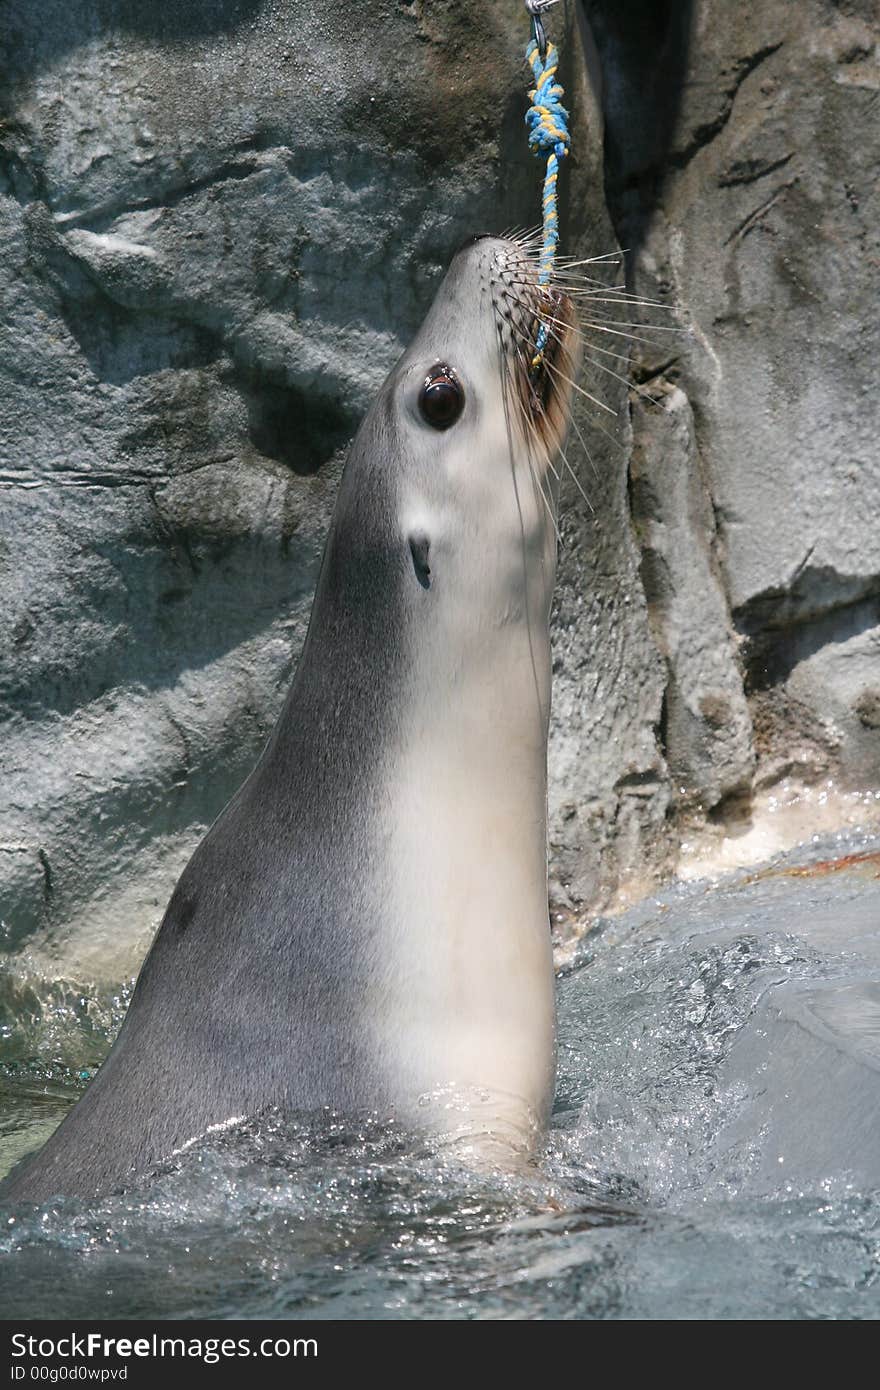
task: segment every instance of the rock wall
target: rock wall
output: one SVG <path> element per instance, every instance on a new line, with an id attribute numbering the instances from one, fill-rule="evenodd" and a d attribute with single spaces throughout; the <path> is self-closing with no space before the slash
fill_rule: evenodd
<path id="1" fill-rule="evenodd" d="M 744 3 L 587 0 L 587 9 L 602 61 L 607 201 L 636 292 L 668 304 L 683 334 L 635 344 L 630 405 L 629 502 L 651 632 L 666 669 L 657 743 L 669 773 L 655 797 L 668 796 L 673 826 L 706 818 L 723 830 L 744 829 L 763 792 L 807 787 L 876 789 L 880 783 L 880 525 L 880 410 L 875 386 L 880 278 L 880 142 L 878 114 L 880 16 L 873 0 Z"/>
<path id="2" fill-rule="evenodd" d="M 456 246 L 469 233 L 535 222 L 539 169 L 524 155 L 524 16 L 518 0 L 272 4 L 268 1 L 7 0 L 0 44 L 0 591 L 1 943 L 48 970 L 118 973 L 138 958 L 190 848 L 251 766 L 283 698 L 299 649 L 343 450 L 369 398 L 419 321 Z M 563 502 L 551 771 L 553 895 L 571 908 L 602 903 L 669 867 L 683 822 L 747 816 L 753 790 L 790 774 L 880 786 L 880 557 L 875 369 L 878 191 L 876 18 L 869 3 L 656 3 L 568 2 L 561 75 L 574 113 L 574 157 L 566 170 L 565 248 L 584 257 L 627 247 L 630 287 L 671 307 L 644 313 L 648 328 L 610 341 L 631 363 L 594 351 L 584 382 L 616 415 L 581 400 Z"/>

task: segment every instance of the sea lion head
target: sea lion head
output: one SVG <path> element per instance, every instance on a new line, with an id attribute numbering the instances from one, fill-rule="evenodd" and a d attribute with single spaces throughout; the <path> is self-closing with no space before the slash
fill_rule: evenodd
<path id="1" fill-rule="evenodd" d="M 573 309 L 568 297 L 552 287 L 538 285 L 538 257 L 530 252 L 531 242 L 483 236 L 470 239 L 457 253 L 415 340 L 398 367 L 420 387 L 416 402 L 422 422 L 440 433 L 459 425 L 462 448 L 498 411 L 505 422 L 504 452 L 525 445 L 537 478 L 543 478 L 566 433 L 578 338 Z M 548 326 L 546 350 L 536 357 L 535 342 L 541 322 Z M 449 385 L 441 368 L 449 367 L 452 379 Z M 489 443 L 480 436 L 480 448 Z M 432 352 L 438 357 L 428 365 Z"/>
<path id="2" fill-rule="evenodd" d="M 372 503 L 356 508 L 359 527 L 380 528 L 382 548 L 401 546 L 414 580 L 425 590 L 441 590 L 481 625 L 497 626 L 521 615 L 546 622 L 555 571 L 557 454 L 567 428 L 578 338 L 572 306 L 565 295 L 538 284 L 537 257 L 526 242 L 483 235 L 459 249 L 416 336 L 391 373 L 364 422 L 352 453 L 350 486 L 359 478 Z M 549 323 L 548 345 L 541 361 L 534 366 L 536 336 L 541 322 Z M 341 497 L 340 520 L 347 508 Z"/>

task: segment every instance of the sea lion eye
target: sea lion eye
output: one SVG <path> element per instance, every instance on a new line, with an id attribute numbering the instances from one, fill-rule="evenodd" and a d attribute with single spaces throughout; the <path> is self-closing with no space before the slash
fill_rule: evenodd
<path id="1" fill-rule="evenodd" d="M 434 428 L 440 430 L 445 430 L 455 423 L 460 416 L 464 405 L 464 392 L 452 369 L 446 366 L 437 365 L 426 377 L 419 396 L 419 409 L 426 422 Z"/>

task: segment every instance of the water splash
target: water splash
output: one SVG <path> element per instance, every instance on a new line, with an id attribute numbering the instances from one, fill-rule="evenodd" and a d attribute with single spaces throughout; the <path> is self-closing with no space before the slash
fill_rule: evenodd
<path id="1" fill-rule="evenodd" d="M 433 1144 L 366 1116 L 357 1124 L 327 1115 L 251 1120 L 193 1146 L 137 1191 L 99 1201 L 0 1209 L 0 1293 L 7 1316 L 114 1317 L 521 1318 L 876 1318 L 880 1312 L 880 1199 L 861 1152 L 862 1174 L 854 1173 L 852 1146 L 800 1147 L 814 1169 L 777 1165 L 775 1145 L 791 1114 L 807 1115 L 821 1137 L 825 1102 L 819 1094 L 812 1111 L 798 1085 L 822 1083 L 821 1049 L 832 1048 L 834 1087 L 874 1084 L 875 1015 L 862 993 L 880 973 L 880 879 L 871 869 L 872 842 L 816 844 L 808 855 L 712 884 L 679 885 L 595 930 L 560 980 L 560 1077 L 556 1109 L 543 1160 L 531 1175 L 473 1174 Z M 93 1031 L 63 993 L 52 1045 L 65 1063 L 25 1055 L 35 1037 L 32 1002 L 23 1009 L 20 1032 L 9 1015 L 2 1141 L 8 1150 L 55 1121 L 83 1086 L 74 1065 L 114 1032 L 115 1012 L 92 1012 Z M 785 1063 L 789 1025 L 798 1028 L 796 1057 L 815 1045 L 806 1079 L 793 1071 L 775 1091 L 775 1069 Z M 813 1034 L 777 1002 L 792 994 L 818 1005 Z M 829 859 L 860 855 L 831 873 Z"/>

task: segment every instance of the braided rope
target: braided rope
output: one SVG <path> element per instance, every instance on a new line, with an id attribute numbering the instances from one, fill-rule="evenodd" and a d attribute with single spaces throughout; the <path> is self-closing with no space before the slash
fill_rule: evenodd
<path id="1" fill-rule="evenodd" d="M 568 111 L 560 104 L 564 89 L 554 80 L 558 65 L 558 54 L 555 44 L 548 43 L 543 60 L 537 41 L 533 38 L 526 49 L 526 59 L 531 65 L 536 85 L 529 93 L 531 105 L 524 119 L 529 129 L 528 143 L 534 154 L 547 159 L 542 201 L 543 241 L 539 261 L 538 285 L 550 283 L 559 237 L 557 199 L 558 162 L 569 153 L 571 141 L 568 126 Z M 540 324 L 532 367 L 540 366 L 548 336 L 547 324 Z"/>

